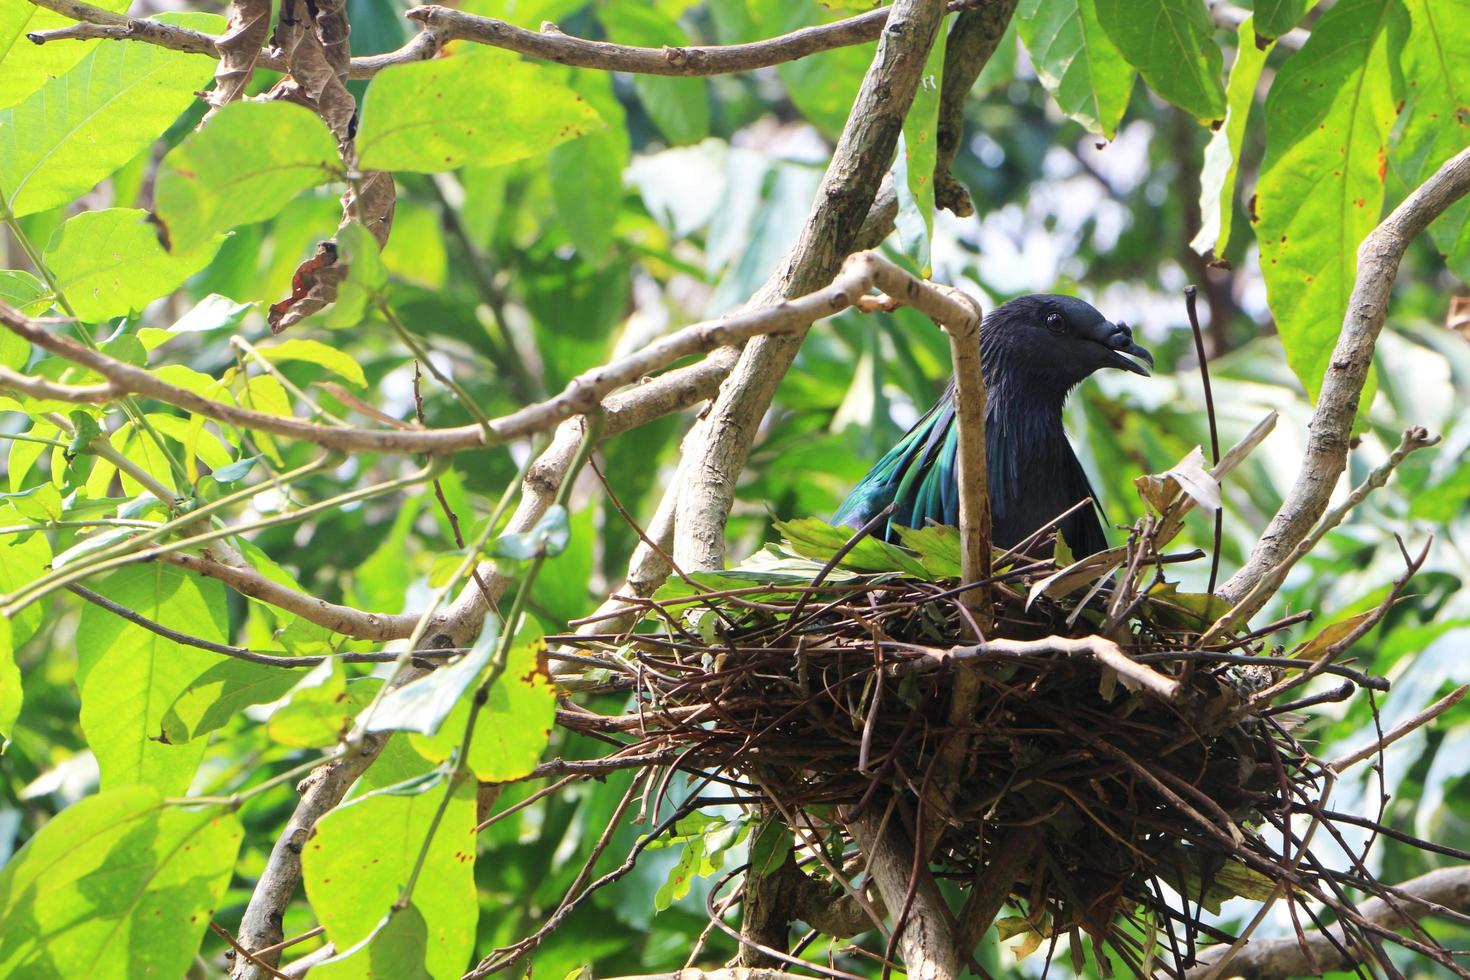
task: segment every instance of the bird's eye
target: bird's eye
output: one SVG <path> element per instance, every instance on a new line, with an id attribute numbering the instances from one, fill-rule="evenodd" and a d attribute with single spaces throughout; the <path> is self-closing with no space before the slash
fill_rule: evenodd
<path id="1" fill-rule="evenodd" d="M 1054 334 L 1062 334 L 1065 330 L 1065 319 L 1059 314 L 1054 312 L 1047 315 L 1045 319 L 1045 324 L 1048 330 Z"/>

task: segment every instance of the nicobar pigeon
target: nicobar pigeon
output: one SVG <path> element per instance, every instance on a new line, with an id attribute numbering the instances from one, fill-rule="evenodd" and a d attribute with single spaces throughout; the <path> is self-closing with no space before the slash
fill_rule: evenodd
<path id="1" fill-rule="evenodd" d="M 1107 321 L 1092 305 L 1070 296 L 1036 294 L 1022 297 L 996 308 L 984 320 L 979 334 L 987 389 L 986 442 L 993 545 L 1011 549 L 1080 501 L 1093 497 L 1095 505 L 1076 509 L 1056 525 L 1075 558 L 1105 550 L 1108 545 L 1089 481 L 1064 431 L 1062 409 L 1072 388 L 1101 368 L 1116 368 L 1147 376 L 1150 371 L 1127 354 L 1153 365 L 1152 355 L 1136 343 L 1128 326 Z M 851 492 L 832 518 L 835 524 L 861 528 L 892 502 L 896 508 L 874 535 L 897 542 L 896 527 L 921 528 L 931 522 L 958 525 L 958 433 L 952 379 L 941 398 Z"/>

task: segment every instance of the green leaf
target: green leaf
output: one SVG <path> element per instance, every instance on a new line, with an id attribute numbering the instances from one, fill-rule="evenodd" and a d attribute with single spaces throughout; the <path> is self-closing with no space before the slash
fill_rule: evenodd
<path id="1" fill-rule="evenodd" d="M 212 292 L 166 329 L 143 327 L 137 331 L 137 338 L 146 350 L 150 351 L 185 333 L 199 333 L 232 328 L 238 325 L 252 308 L 252 304 L 239 302 Z"/>
<path id="2" fill-rule="evenodd" d="M 817 518 L 802 518 L 784 522 L 776 521 L 775 526 L 796 553 L 802 556 L 822 561 L 832 558 L 855 532 L 853 528 L 837 528 Z M 895 545 L 867 536 L 855 545 L 841 560 L 839 566 L 863 572 L 899 572 L 923 578 L 927 577 L 925 567 L 919 559 Z"/>
<path id="3" fill-rule="evenodd" d="M 750 849 L 750 875 L 757 879 L 767 877 L 779 870 L 791 853 L 794 846 L 794 837 L 790 829 L 782 819 L 766 819 L 758 828 Z"/>
<path id="4" fill-rule="evenodd" d="M 1201 227 L 1190 246 L 1202 256 L 1211 253 L 1223 259 L 1228 248 L 1233 218 L 1236 182 L 1247 125 L 1255 94 L 1270 46 L 1263 49 L 1255 45 L 1252 18 L 1248 17 L 1239 25 L 1235 61 L 1231 69 L 1227 86 L 1227 105 L 1225 123 L 1213 133 L 1206 147 L 1200 178 L 1200 210 L 1202 217 Z"/>
<path id="5" fill-rule="evenodd" d="M 175 51 L 149 44 L 115 43 L 96 48 L 71 70 L 14 107 L 0 111 L 0 189 L 16 215 L 26 215 L 72 202 L 149 147 L 196 99 L 195 93 L 212 77 L 215 62 L 207 56 Z"/>
<path id="6" fill-rule="evenodd" d="M 175 290 L 184 281 L 210 263 L 224 238 L 217 236 L 188 251 L 166 252 L 160 245 L 145 211 L 115 208 L 80 213 L 68 219 L 56 232 L 46 250 L 45 260 L 55 274 L 62 291 L 82 321 L 96 322 L 142 310 L 148 303 Z"/>
<path id="7" fill-rule="evenodd" d="M 367 939 L 311 968 L 312 974 L 320 980 L 428 980 L 432 976 L 425 968 L 427 951 L 428 929 L 423 914 L 413 902 L 406 907 L 390 911 Z"/>
<path id="8" fill-rule="evenodd" d="M 98 41 L 68 41 L 37 45 L 24 38 L 23 34 L 74 26 L 75 20 L 59 13 L 25 4 L 8 2 L 0 5 L 0 81 L 0 109 L 20 103 L 51 80 L 65 74 L 102 43 Z M 125 11 L 130 0 L 99 0 L 96 6 L 114 12 Z"/>
<path id="9" fill-rule="evenodd" d="M 1013 21 L 1030 55 L 1039 79 L 1062 111 L 1093 132 L 1112 140 L 1126 109 L 1136 73 L 1099 23 L 1095 0 L 1022 0 Z"/>
<path id="10" fill-rule="evenodd" d="M 45 285 L 31 273 L 19 270 L 0 270 L 0 300 L 15 308 L 28 317 L 42 315 L 51 305 L 51 299 Z M 0 362 L 9 365 L 10 361 L 4 360 L 5 340 L 0 337 Z M 5 331 L 6 335 L 14 338 L 15 334 Z"/>
<path id="11" fill-rule="evenodd" d="M 1430 177 L 1441 164 L 1470 143 L 1470 47 L 1464 40 L 1470 33 L 1470 5 L 1463 3 L 1438 3 L 1431 0 L 1407 0 L 1412 26 L 1401 55 L 1405 77 L 1411 80 L 1397 142 L 1389 159 L 1397 175 L 1411 189 Z M 1429 226 L 1429 235 L 1459 278 L 1470 279 L 1470 198 L 1461 198 Z"/>
<path id="12" fill-rule="evenodd" d="M 380 296 L 387 277 L 383 259 L 377 242 L 372 233 L 359 223 L 353 221 L 339 230 L 336 237 L 339 264 L 345 263 L 348 270 L 347 276 L 339 288 L 337 301 L 326 315 L 326 326 L 334 328 L 356 326 Z"/>
<path id="13" fill-rule="evenodd" d="M 50 820 L 0 871 L 0 975 L 44 980 L 83 977 L 182 977 L 188 972 L 208 923 L 218 909 L 231 876 L 243 833 L 235 816 L 218 808 L 189 810 L 163 805 L 158 790 L 145 786 L 125 786 L 81 800 Z"/>
<path id="14" fill-rule="evenodd" d="M 217 661 L 218 655 L 169 640 L 88 602 L 83 609 L 77 632 L 78 665 L 76 683 L 81 696 L 81 726 L 99 764 L 103 789 L 144 782 L 166 795 L 182 795 L 188 788 L 206 746 L 203 741 L 174 746 L 164 741 L 163 716 L 196 677 Z M 193 577 L 170 565 L 158 562 L 121 569 L 94 586 L 97 592 L 149 619 L 219 643 L 227 641 L 224 587 L 217 582 Z"/>
<path id="15" fill-rule="evenodd" d="M 468 765 L 482 782 L 500 782 L 524 777 L 535 768 L 548 743 L 555 714 L 555 694 L 544 659 L 544 642 L 512 646 L 506 665 L 489 689 L 487 700 L 478 717 L 467 756 Z M 467 720 L 470 698 L 462 698 L 434 736 L 410 734 L 410 743 L 418 753 L 433 761 L 445 761 L 458 748 Z"/>
<path id="16" fill-rule="evenodd" d="M 1317 0 L 1254 0 L 1254 32 L 1264 39 L 1275 39 L 1292 30 Z"/>
<path id="17" fill-rule="evenodd" d="M 614 95 L 611 76 L 604 72 L 579 70 L 572 74 L 571 84 L 596 110 L 607 124 L 605 128 L 553 148 L 548 158 L 548 174 L 557 214 L 578 251 L 585 258 L 595 261 L 601 258 L 611 244 L 624 195 L 622 175 L 631 157 L 624 109 Z"/>
<path id="18" fill-rule="evenodd" d="M 470 163 L 487 166 L 529 157 L 605 125 L 597 112 L 573 91 L 558 81 L 552 71 L 505 52 L 479 50 L 452 57 L 395 66 L 379 73 L 367 87 L 356 144 L 362 168 L 437 173 Z"/>
<path id="19" fill-rule="evenodd" d="M 317 116 L 308 109 L 283 101 L 232 103 L 222 108 L 204 129 L 193 133 L 165 156 L 159 167 L 155 190 L 155 211 L 169 251 L 189 251 L 222 230 L 276 216 L 301 190 L 326 182 L 341 171 L 335 140 Z"/>
<path id="20" fill-rule="evenodd" d="M 329 658 L 299 679 L 290 692 L 289 700 L 272 714 L 267 723 L 267 733 L 273 741 L 286 745 L 302 747 L 318 747 L 334 744 L 346 734 L 352 720 L 353 706 L 347 694 L 347 681 L 340 661 Z"/>
<path id="21" fill-rule="evenodd" d="M 902 129 L 893 173 L 898 203 L 896 225 L 902 250 L 913 261 L 921 276 L 927 278 L 932 274 L 930 252 L 935 210 L 934 173 L 937 160 L 937 131 L 941 83 L 947 35 L 941 30 L 929 53 L 919 85 Z"/>
<path id="22" fill-rule="evenodd" d="M 427 925 L 429 939 L 423 957 L 429 975 L 458 977 L 464 969 L 473 950 L 478 908 L 474 879 L 476 786 L 472 780 L 451 781 L 440 778 L 397 791 L 378 790 L 342 804 L 321 820 L 302 853 L 303 878 L 311 909 L 338 950 L 347 950 L 374 934 L 400 896 L 419 853 L 432 828 L 435 811 L 443 804 L 444 814 L 427 846 L 423 868 L 412 898 Z M 385 951 L 369 953 L 375 975 L 389 980 L 399 974 L 375 972 Z M 402 950 L 404 944 L 390 934 L 385 945 Z M 366 841 L 392 842 L 392 846 L 364 847 Z M 384 937 L 380 931 L 371 945 L 376 947 Z M 360 971 L 341 976 L 366 976 Z"/>
<path id="23" fill-rule="evenodd" d="M 510 559 L 516 561 L 527 561 L 537 557 L 553 557 L 563 553 L 570 539 L 569 516 L 564 506 L 553 505 L 531 530 L 526 532 L 504 534 L 491 543 L 486 552 L 490 557 Z"/>
<path id="24" fill-rule="evenodd" d="M 454 661 L 389 692 L 376 707 L 367 722 L 367 730 L 375 732 L 399 730 L 410 731 L 432 736 L 438 732 L 444 720 L 464 693 L 479 680 L 497 647 L 500 636 L 499 619 L 487 616 L 479 636 L 468 652 Z"/>
<path id="25" fill-rule="evenodd" d="M 44 534 L 23 535 L 0 535 L 0 593 L 13 593 L 41 577 L 53 559 L 51 545 Z M 41 625 L 45 608 L 42 603 L 33 603 L 10 618 L 12 645 L 17 648 L 32 637 Z"/>
<path id="26" fill-rule="evenodd" d="M 9 617 L 0 616 L 0 754 L 8 746 L 23 700 L 21 676 L 14 657 L 13 631 Z"/>
<path id="27" fill-rule="evenodd" d="M 270 345 L 257 345 L 256 349 L 263 358 L 273 364 L 291 361 L 303 361 L 323 367 L 357 387 L 363 388 L 367 387 L 367 380 L 360 365 L 348 354 L 337 348 L 315 340 L 296 338 Z"/>
<path id="28" fill-rule="evenodd" d="M 1378 221 L 1383 206 L 1387 143 L 1396 118 L 1394 50 L 1408 25 L 1400 0 L 1344 0 L 1321 16 L 1304 47 L 1286 61 L 1271 87 L 1266 104 L 1267 153 L 1256 194 L 1257 236 L 1270 307 L 1275 317 L 1288 362 L 1314 402 L 1342 323 L 1354 279 L 1357 247 Z"/>
<path id="29" fill-rule="evenodd" d="M 226 659 L 213 664 L 192 680 L 166 711 L 162 723 L 164 737 L 171 743 L 180 744 L 224 727 L 244 708 L 277 700 L 293 687 L 301 675 L 293 670 L 234 659 Z"/>
<path id="30" fill-rule="evenodd" d="M 1197 0 L 1095 0 L 1099 23 L 1129 62 L 1138 69 L 1150 87 L 1163 98 L 1186 111 L 1207 125 L 1224 118 L 1225 106 L 1221 53 L 1213 38 L 1214 28 L 1204 5 Z"/>
<path id="31" fill-rule="evenodd" d="M 7 494 L 0 494 L 0 500 L 10 505 L 20 515 L 41 523 L 60 520 L 63 507 L 60 490 L 53 484 L 48 482 L 36 486 L 28 490 Z"/>

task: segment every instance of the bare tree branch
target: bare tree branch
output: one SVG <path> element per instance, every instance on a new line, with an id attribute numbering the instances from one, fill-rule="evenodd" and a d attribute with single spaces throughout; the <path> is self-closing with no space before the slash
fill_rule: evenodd
<path id="1" fill-rule="evenodd" d="M 961 12 L 947 38 L 936 141 L 937 155 L 934 176 L 936 206 L 944 208 L 961 217 L 973 215 L 974 209 L 968 190 L 950 173 L 963 136 L 966 106 L 977 78 L 996 50 L 1014 13 L 1017 0 L 995 0 L 982 7 Z"/>
<path id="2" fill-rule="evenodd" d="M 765 306 L 780 296 L 798 295 L 831 278 L 867 218 L 893 154 L 904 119 L 919 84 L 925 62 L 947 8 L 941 0 L 899 0 L 890 9 L 889 20 L 798 241 L 780 270 L 750 302 L 751 307 Z M 747 346 L 709 415 L 684 441 L 690 469 L 682 475 L 675 525 L 674 559 L 688 571 L 719 569 L 724 565 L 724 528 L 734 496 L 734 484 L 748 456 L 757 428 L 800 344 L 801 334 L 755 341 Z"/>
<path id="3" fill-rule="evenodd" d="M 869 806 L 846 826 L 868 861 L 868 868 L 886 907 L 895 921 L 895 929 L 903 926 L 898 935 L 898 948 L 908 976 L 914 980 L 949 980 L 962 974 L 959 950 L 951 924 L 952 916 L 924 861 L 915 868 L 915 845 L 901 829 L 895 815 L 885 821 L 881 806 Z"/>
<path id="4" fill-rule="evenodd" d="M 105 402 L 126 393 L 139 394 L 218 421 L 347 452 L 358 451 L 441 454 L 507 442 L 553 428 L 562 421 L 596 408 L 604 397 L 619 388 L 640 382 L 646 375 L 684 357 L 741 342 L 767 332 L 793 333 L 845 307 L 831 307 L 829 293 L 815 292 L 780 305 L 756 309 L 724 320 L 703 322 L 677 330 L 628 355 L 578 376 L 557 396 L 487 422 L 434 430 L 414 429 L 381 430 L 325 426 L 295 418 L 272 415 L 213 400 L 163 381 L 148 371 L 102 354 L 49 330 L 0 302 L 0 324 L 37 346 L 98 373 L 110 384 L 67 387 L 0 367 L 0 385 L 36 397 L 80 403 Z"/>
<path id="5" fill-rule="evenodd" d="M 464 39 L 555 62 L 610 71 L 677 76 L 703 76 L 749 71 L 781 64 L 832 49 L 871 42 L 880 36 L 890 10 L 884 7 L 836 22 L 805 28 L 773 38 L 739 45 L 643 48 L 571 37 L 548 25 L 536 33 L 502 21 L 435 5 L 412 7 L 406 14 L 425 28 L 397 51 L 351 59 L 346 72 L 349 79 L 366 79 L 391 66 L 433 58 L 448 40 Z M 221 57 L 223 47 L 235 32 L 233 15 L 231 33 L 218 37 L 152 20 L 128 17 L 78 0 L 30 0 L 35 3 L 81 22 L 76 26 L 28 34 L 34 43 L 97 38 L 139 41 L 176 50 Z M 286 59 L 277 51 L 259 51 L 253 66 L 286 71 Z M 1014 0 L 950 0 L 948 10 L 956 11 Z"/>
<path id="6" fill-rule="evenodd" d="M 1447 161 L 1366 237 L 1358 250 L 1355 283 L 1342 328 L 1325 377 L 1312 420 L 1306 456 L 1291 490 L 1241 569 L 1222 586 L 1219 594 L 1232 603 L 1239 602 L 1304 540 L 1324 512 L 1346 464 L 1351 430 L 1378 336 L 1385 322 L 1389 300 L 1400 262 L 1410 242 L 1453 203 L 1470 192 L 1470 148 Z"/>
<path id="7" fill-rule="evenodd" d="M 353 783 L 374 761 L 386 740 L 374 735 L 366 735 L 356 751 L 317 768 L 297 786 L 302 798 L 274 846 L 245 911 L 236 937 L 243 948 L 261 950 L 278 945 L 284 937 L 283 916 L 300 880 L 302 850 L 319 820 L 340 802 Z M 231 980 L 261 980 L 264 974 L 260 967 L 239 957 L 231 972 Z M 280 962 L 278 951 L 262 957 L 273 966 Z"/>
<path id="8" fill-rule="evenodd" d="M 1319 974 L 1324 971 L 1349 971 L 1365 960 L 1344 955 L 1345 950 L 1357 951 L 1358 947 L 1338 926 L 1331 926 L 1335 941 L 1320 931 L 1307 936 L 1308 956 L 1296 938 L 1250 940 L 1236 952 L 1229 964 L 1229 975 L 1267 980 Z M 1394 906 L 1380 898 L 1372 898 L 1358 906 L 1361 916 L 1370 923 L 1390 929 L 1403 929 L 1412 921 L 1445 911 L 1470 912 L 1470 867 L 1458 866 L 1438 869 L 1410 880 L 1394 889 Z M 1203 952 L 1198 964 L 1185 975 L 1190 980 L 1198 980 L 1211 975 L 1214 963 L 1228 948 L 1223 946 Z"/>

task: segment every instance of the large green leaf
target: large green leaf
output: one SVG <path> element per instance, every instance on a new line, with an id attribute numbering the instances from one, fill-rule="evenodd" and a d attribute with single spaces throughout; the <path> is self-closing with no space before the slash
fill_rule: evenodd
<path id="1" fill-rule="evenodd" d="M 21 677 L 14 658 L 14 646 L 10 618 L 0 616 L 0 751 L 7 745 L 23 701 Z"/>
<path id="2" fill-rule="evenodd" d="M 51 80 L 64 74 L 102 43 L 97 41 L 68 41 L 37 45 L 26 39 L 24 34 L 73 26 L 74 19 L 44 8 L 34 6 L 24 1 L 6 0 L 0 7 L 0 108 L 7 108 L 24 100 Z M 112 12 L 121 12 L 129 6 L 129 0 L 100 0 L 95 5 Z"/>
<path id="3" fill-rule="evenodd" d="M 1443 162 L 1470 144 L 1470 42 L 1470 3 L 1427 0 L 1407 0 L 1412 26 L 1402 52 L 1403 73 L 1412 83 L 1406 92 L 1407 100 L 1391 162 L 1406 185 L 1412 187 L 1427 179 Z M 1429 227 L 1430 236 L 1460 278 L 1470 280 L 1470 197 L 1456 202 Z"/>
<path id="4" fill-rule="evenodd" d="M 16 215 L 28 214 L 71 202 L 138 155 L 163 133 L 196 98 L 195 94 L 212 76 L 215 63 L 210 57 L 174 51 L 149 44 L 112 43 L 95 49 L 75 67 L 16 106 L 0 112 L 0 189 Z"/>
<path id="5" fill-rule="evenodd" d="M 182 795 L 188 788 L 206 746 L 202 740 L 183 745 L 165 744 L 163 723 L 167 711 L 195 679 L 218 659 L 217 655 L 167 639 L 95 605 L 85 605 L 77 631 L 78 664 L 76 682 L 81 698 L 80 724 L 100 766 L 103 789 L 135 783 L 150 784 L 166 795 Z M 212 580 L 194 578 L 166 563 L 156 562 L 119 570 L 94 586 L 98 592 L 147 618 L 219 643 L 227 639 L 224 588 Z"/>
<path id="6" fill-rule="evenodd" d="M 605 125 L 595 109 L 558 79 L 552 70 L 527 62 L 505 52 L 477 50 L 459 56 L 396 66 L 380 73 L 367 88 L 356 144 L 362 168 L 422 172 L 447 171 L 469 163 L 485 166 L 526 158 Z"/>
<path id="7" fill-rule="evenodd" d="M 445 813 L 427 846 L 424 864 L 412 897 L 427 925 L 427 948 L 423 959 L 433 977 L 459 977 L 473 949 L 478 910 L 474 880 L 476 797 L 474 780 L 460 780 L 446 804 L 445 795 L 452 783 L 442 777 L 393 788 L 376 789 L 338 807 L 319 822 L 315 833 L 302 852 L 303 879 L 314 914 L 338 949 L 344 951 L 372 935 L 399 898 L 429 833 L 435 812 L 443 804 Z M 411 776 L 414 762 L 400 735 L 390 742 L 377 764 Z"/>
<path id="8" fill-rule="evenodd" d="M 1255 0 L 1253 21 L 1256 34 L 1266 39 L 1275 39 L 1293 29 L 1310 7 L 1314 5 L 1315 0 Z"/>
<path id="9" fill-rule="evenodd" d="M 477 682 L 489 663 L 500 639 L 499 620 L 493 616 L 487 618 L 479 636 L 468 652 L 454 661 L 388 692 L 367 720 L 367 730 L 376 732 L 402 730 L 434 735 L 464 692 Z"/>
<path id="10" fill-rule="evenodd" d="M 1213 38 L 1214 28 L 1204 4 L 1196 0 L 1095 0 L 1099 22 L 1128 61 L 1137 68 L 1153 91 L 1206 124 L 1222 119 L 1226 110 L 1221 53 Z"/>
<path id="11" fill-rule="evenodd" d="M 115 208 L 80 213 L 67 220 L 56 232 L 46 250 L 45 259 L 76 314 L 84 321 L 94 322 L 142 310 L 151 301 L 168 294 L 211 262 L 224 238 L 217 235 L 188 250 L 169 253 L 160 244 L 144 210 Z"/>
<path id="12" fill-rule="evenodd" d="M 1206 148 L 1200 179 L 1201 191 L 1200 207 L 1202 218 L 1201 227 L 1190 246 L 1201 255 L 1212 252 L 1222 259 L 1228 247 L 1233 217 L 1236 182 L 1245 132 L 1255 93 L 1270 45 L 1257 47 L 1252 19 L 1248 17 L 1239 25 L 1236 54 L 1227 86 L 1227 107 L 1225 123 L 1214 132 Z"/>
<path id="13" fill-rule="evenodd" d="M 339 173 L 340 166 L 334 138 L 318 117 L 308 109 L 284 101 L 238 102 L 225 106 L 203 130 L 193 133 L 162 159 L 155 188 L 155 211 L 170 251 L 187 251 L 209 240 L 217 232 L 277 215 L 301 190 L 327 181 Z"/>
<path id="14" fill-rule="evenodd" d="M 311 968 L 311 974 L 319 980 L 428 980 L 431 976 L 426 967 L 428 947 L 428 926 L 416 903 L 411 903 L 402 909 L 394 908 L 378 925 L 367 939 Z"/>
<path id="15" fill-rule="evenodd" d="M 1063 112 L 1094 132 L 1113 139 L 1127 105 L 1136 73 L 1099 23 L 1095 0 L 1021 0 L 1014 20 L 1041 82 Z"/>
<path id="16" fill-rule="evenodd" d="M 26 536 L 0 535 L 0 593 L 7 594 L 16 592 L 41 576 L 52 561 L 52 549 L 44 533 L 35 533 Z M 13 644 L 18 647 L 32 636 L 42 623 L 43 604 L 35 603 L 22 610 L 10 619 Z M 6 513 L 13 518 L 19 516 L 17 511 L 0 509 L 0 513 Z M 19 523 L 12 520 L 6 523 Z"/>
<path id="17" fill-rule="evenodd" d="M 555 714 L 555 694 L 544 659 L 545 645 L 539 641 L 533 644 L 516 644 L 508 654 L 506 665 L 490 687 L 486 701 L 478 716 L 467 757 L 471 769 L 482 782 L 498 782 L 524 777 L 535 768 L 548 743 Z M 423 756 L 436 761 L 446 760 L 460 747 L 470 705 L 470 697 L 461 698 L 435 736 L 410 735 L 410 742 Z"/>
<path id="18" fill-rule="evenodd" d="M 604 72 L 579 70 L 571 78 L 571 86 L 594 107 L 608 126 L 553 148 L 548 159 L 548 173 L 557 214 L 580 254 L 591 262 L 599 260 L 612 242 L 616 222 L 624 196 L 622 175 L 629 162 L 630 150 L 625 111 L 614 94 L 611 76 Z"/>
<path id="19" fill-rule="evenodd" d="M 1378 222 L 1384 198 L 1387 144 L 1397 116 L 1395 49 L 1408 25 L 1401 0 L 1344 0 L 1321 17 L 1304 48 L 1288 59 L 1272 85 L 1266 104 L 1267 154 L 1256 195 L 1257 235 L 1269 302 L 1291 367 L 1315 401 L 1345 312 L 1354 277 L 1358 244 Z"/>
<path id="20" fill-rule="evenodd" d="M 171 743 L 178 745 L 226 726 L 244 707 L 272 702 L 286 694 L 301 677 L 298 671 L 235 659 L 222 659 L 207 668 L 191 681 L 165 712 L 162 722 L 162 735 Z"/>
<path id="21" fill-rule="evenodd" d="M 189 810 L 162 804 L 159 792 L 151 787 L 134 785 L 108 790 L 72 805 L 44 826 L 0 872 L 0 976 L 66 980 L 84 977 L 180 977 L 186 974 L 231 876 L 243 833 L 235 816 L 217 808 Z"/>

